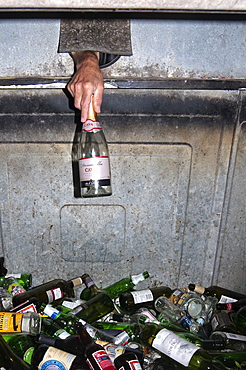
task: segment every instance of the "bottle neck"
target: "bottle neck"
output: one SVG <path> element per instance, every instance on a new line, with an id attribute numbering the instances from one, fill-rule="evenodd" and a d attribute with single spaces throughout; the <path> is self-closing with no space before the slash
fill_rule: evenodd
<path id="1" fill-rule="evenodd" d="M 87 120 L 98 121 L 97 114 L 94 109 L 94 96 L 91 97 L 91 98 L 88 114 Z"/>

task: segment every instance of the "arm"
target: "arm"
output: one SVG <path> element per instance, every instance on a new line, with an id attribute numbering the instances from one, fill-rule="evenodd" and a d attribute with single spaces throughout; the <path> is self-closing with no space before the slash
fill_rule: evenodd
<path id="1" fill-rule="evenodd" d="M 100 108 L 102 103 L 103 91 L 104 91 L 103 76 L 101 71 L 99 67 L 99 53 L 94 52 L 90 51 L 82 51 L 80 52 L 72 52 L 71 54 L 74 61 L 76 70 L 74 75 L 68 84 L 67 87 L 69 91 L 74 98 L 74 103 L 75 107 L 81 110 L 81 120 L 82 122 L 86 121 L 88 113 L 89 106 L 92 94 L 94 94 L 94 108 L 97 113 L 100 113 Z"/>

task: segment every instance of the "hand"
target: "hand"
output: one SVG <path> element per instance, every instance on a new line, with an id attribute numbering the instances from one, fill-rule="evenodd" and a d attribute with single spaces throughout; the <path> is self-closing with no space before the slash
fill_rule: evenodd
<path id="1" fill-rule="evenodd" d="M 73 52 L 72 56 L 75 63 L 76 71 L 74 75 L 68 84 L 67 87 L 69 91 L 74 98 L 74 106 L 81 110 L 81 122 L 85 122 L 88 116 L 88 112 L 91 99 L 91 97 L 94 93 L 94 110 L 98 113 L 100 113 L 104 88 L 103 80 L 103 76 L 101 71 L 99 67 L 98 57 L 99 53 L 88 51 L 81 52 Z"/>

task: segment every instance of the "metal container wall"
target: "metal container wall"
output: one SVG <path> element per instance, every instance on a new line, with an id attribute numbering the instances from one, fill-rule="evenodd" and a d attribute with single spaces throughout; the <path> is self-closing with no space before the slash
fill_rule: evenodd
<path id="1" fill-rule="evenodd" d="M 5 256 L 9 272 L 32 272 L 35 284 L 60 276 L 68 278 L 87 272 L 92 276 L 98 285 L 106 285 L 130 274 L 148 270 L 152 278 L 145 285 L 165 284 L 173 288 L 193 282 L 205 285 L 217 284 L 245 293 L 245 186 L 246 96 L 244 87 L 245 73 L 245 22 L 226 22 L 170 20 L 165 21 L 137 20 L 132 21 L 133 57 L 121 57 L 119 62 L 104 72 L 109 83 L 105 93 L 100 119 L 110 148 L 113 193 L 111 197 L 96 199 L 83 199 L 77 196 L 76 167 L 72 162 L 72 150 L 80 125 L 64 91 L 59 86 L 35 85 L 30 77 L 68 77 L 72 72 L 70 56 L 56 54 L 59 25 L 56 20 L 22 20 L 26 24 L 17 42 L 15 38 L 16 26 L 8 36 L 1 53 L 1 69 L 3 80 L 0 89 L 1 138 L 0 143 L 0 200 L 1 254 Z M 35 43 L 31 41 L 23 48 L 28 32 L 28 21 L 31 28 L 50 25 L 48 38 L 38 30 Z M 8 27 L 21 20 L 10 19 L 1 24 L 6 36 Z M 23 85 L 11 85 L 16 77 L 26 77 Z M 177 83 L 159 78 L 182 78 Z M 222 77 L 226 77 L 224 86 Z"/>

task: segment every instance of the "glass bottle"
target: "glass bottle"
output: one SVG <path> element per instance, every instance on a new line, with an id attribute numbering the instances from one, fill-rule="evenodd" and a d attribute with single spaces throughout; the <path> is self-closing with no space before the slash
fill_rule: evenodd
<path id="1" fill-rule="evenodd" d="M 41 318 L 39 314 L 31 312 L 23 313 L 0 312 L 0 334 L 25 334 L 36 335 L 40 333 L 41 327 Z"/>
<path id="2" fill-rule="evenodd" d="M 175 305 L 180 307 L 181 310 L 183 310 L 187 311 L 190 316 L 196 319 L 200 317 L 204 314 L 206 310 L 205 303 L 201 296 L 202 295 L 200 295 L 196 293 L 189 293 L 187 292 L 183 289 L 175 289 L 175 290 L 169 298 L 169 300 L 175 304 Z"/>
<path id="3" fill-rule="evenodd" d="M 11 308 L 9 311 L 14 312 L 18 312 L 22 313 L 27 312 L 38 312 L 38 310 L 40 306 L 40 304 L 37 298 L 35 297 L 31 297 L 31 298 L 17 306 Z"/>
<path id="4" fill-rule="evenodd" d="M 126 293 L 134 289 L 137 284 L 143 281 L 149 277 L 149 273 L 147 271 L 143 271 L 145 272 L 136 275 L 132 275 L 129 277 L 124 278 L 104 288 L 104 289 L 110 297 L 110 298 L 114 299 L 122 294 Z"/>
<path id="5" fill-rule="evenodd" d="M 225 303 L 217 303 L 216 308 L 219 310 L 225 310 L 234 311 L 238 311 L 241 307 L 246 306 L 246 297 L 245 299 L 241 299 L 235 302 Z"/>
<path id="6" fill-rule="evenodd" d="M 224 343 L 224 348 L 218 348 L 221 349 L 228 349 L 236 351 L 246 351 L 246 336 L 232 333 L 223 332 L 219 331 L 216 331 L 211 334 L 209 338 L 210 344 L 213 344 L 214 341 L 215 343 L 214 347 L 207 348 L 205 349 L 213 350 L 217 350 L 216 346 L 216 342 L 220 342 L 219 341 Z M 245 361 L 246 359 L 246 353 L 245 355 Z"/>
<path id="7" fill-rule="evenodd" d="M 238 331 L 234 321 L 232 321 L 227 311 L 222 311 L 216 310 L 212 316 L 210 324 L 211 324 L 212 330 L 213 331 L 224 331 L 230 333 L 237 333 Z"/>
<path id="8" fill-rule="evenodd" d="M 77 356 L 70 353 L 51 346 L 45 344 L 41 344 L 34 350 L 31 361 L 31 365 L 36 369 L 44 369 L 49 370 L 47 369 L 64 370 L 85 370 L 85 363 L 82 356 Z"/>
<path id="9" fill-rule="evenodd" d="M 117 345 L 113 343 L 100 340 L 96 340 L 96 343 L 101 345 L 107 353 L 113 363 L 114 363 L 115 358 L 123 353 L 133 352 L 137 357 L 141 365 L 143 365 L 144 361 L 144 354 L 143 350 L 139 348 L 140 346 L 137 342 L 133 349 L 132 346 L 133 342 L 130 342 L 124 345 Z"/>
<path id="10" fill-rule="evenodd" d="M 0 336 L 0 365 L 2 369 L 7 370 L 11 369 L 12 370 L 33 370 L 33 368 L 29 364 L 25 362 L 15 354 L 9 346 L 5 341 L 1 335 Z"/>
<path id="11" fill-rule="evenodd" d="M 104 291 L 96 286 L 96 285 L 92 278 L 87 274 L 83 274 L 82 277 L 83 282 L 86 286 L 86 288 L 81 291 L 80 298 L 82 300 L 86 300 L 86 301 L 93 297 L 97 294 Z"/>
<path id="12" fill-rule="evenodd" d="M 82 319 L 88 323 L 92 323 L 98 320 L 104 316 L 111 312 L 115 309 L 114 304 L 112 300 L 106 293 L 102 292 L 100 292 L 85 303 L 78 306 L 72 310 L 70 312 L 71 315 L 75 315 L 79 318 Z"/>
<path id="13" fill-rule="evenodd" d="M 129 312 L 133 312 L 137 310 L 141 307 L 154 308 L 154 302 L 158 297 L 163 295 L 168 297 L 171 295 L 172 291 L 169 287 L 165 286 L 161 286 L 159 287 L 155 287 L 147 289 L 134 291 L 119 295 L 119 302 L 121 309 L 122 309 Z"/>
<path id="14" fill-rule="evenodd" d="M 208 295 L 212 296 L 216 296 L 220 303 L 230 302 L 245 298 L 246 298 L 246 295 L 241 293 L 237 292 L 218 286 L 211 286 L 206 288 L 195 284 L 189 284 L 188 287 L 190 291 L 193 291 L 201 294 L 206 296 Z"/>
<path id="15" fill-rule="evenodd" d="M 26 362 L 30 364 L 31 364 L 31 359 L 34 351 L 38 344 L 35 337 L 30 335 L 14 335 L 8 340 L 8 344 L 15 354 Z"/>
<path id="16" fill-rule="evenodd" d="M 209 356 L 205 351 L 198 347 L 194 344 L 180 337 L 174 333 L 166 329 L 161 329 L 157 324 L 151 323 L 146 323 L 140 334 L 140 338 L 145 345 L 152 347 L 156 350 L 160 351 L 163 355 L 167 356 L 178 363 L 186 367 L 187 369 L 192 370 L 202 369 L 203 370 L 212 370 L 218 368 L 212 364 L 212 361 Z"/>
<path id="17" fill-rule="evenodd" d="M 28 273 L 17 273 L 13 274 L 11 273 L 7 273 L 5 276 L 5 278 L 12 277 L 14 277 L 20 284 L 26 290 L 30 289 L 32 285 L 32 274 Z"/>
<path id="18" fill-rule="evenodd" d="M 50 303 L 63 297 L 64 296 L 68 296 L 74 297 L 74 290 L 73 288 L 82 284 L 82 280 L 80 276 L 75 278 L 67 281 L 62 279 L 55 279 L 34 287 L 27 291 L 23 293 L 13 296 L 13 305 L 16 306 L 27 300 L 32 297 L 36 297 L 40 303 Z"/>
<path id="19" fill-rule="evenodd" d="M 41 333 L 38 338 L 38 343 L 43 344 L 57 348 L 70 353 L 77 356 L 84 356 L 85 346 L 79 339 L 78 335 L 71 335 L 66 338 L 60 339 L 62 338 L 49 336 Z"/>
<path id="20" fill-rule="evenodd" d="M 2 287 L 13 297 L 22 293 L 25 293 L 26 291 L 24 288 L 18 281 L 15 277 L 11 276 L 7 278 L 6 277 Z"/>
<path id="21" fill-rule="evenodd" d="M 242 334 L 246 335 L 246 306 L 245 306 L 241 308 L 236 312 L 236 313 L 234 317 L 234 322 L 237 328 Z"/>
<path id="22" fill-rule="evenodd" d="M 1 288 L 0 289 L 0 311 L 8 311 L 13 307 L 12 298 L 12 297 L 5 289 Z"/>
<path id="23" fill-rule="evenodd" d="M 93 197 L 108 196 L 112 194 L 111 183 L 110 165 L 108 147 L 102 128 L 98 120 L 93 104 L 93 97 L 92 97 L 89 109 L 88 117 L 86 121 L 83 125 L 80 140 L 78 146 L 78 153 L 79 171 L 81 187 L 81 193 L 82 197 Z"/>
<path id="24" fill-rule="evenodd" d="M 79 322 L 76 325 L 76 331 L 78 335 L 80 340 L 83 345 L 85 345 L 85 352 L 86 361 L 90 368 L 96 370 L 114 370 L 116 369 L 106 352 L 103 347 L 94 341 L 90 336 L 83 325 Z"/>
<path id="25" fill-rule="evenodd" d="M 123 353 L 115 358 L 114 363 L 114 364 L 117 369 L 118 370 L 141 370 L 142 368 L 140 363 L 136 355 L 132 352 L 125 352 L 127 353 Z"/>
<path id="26" fill-rule="evenodd" d="M 43 317 L 42 318 L 41 333 L 54 337 L 58 337 L 59 338 L 64 339 L 71 335 L 71 334 L 66 331 L 65 329 L 60 326 L 53 320 L 49 318 Z"/>

